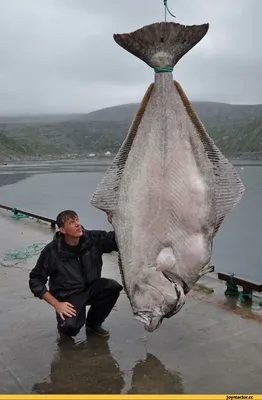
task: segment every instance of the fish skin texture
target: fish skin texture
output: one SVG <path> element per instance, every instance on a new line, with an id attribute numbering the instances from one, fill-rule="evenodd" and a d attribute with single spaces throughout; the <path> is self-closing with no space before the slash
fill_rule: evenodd
<path id="1" fill-rule="evenodd" d="M 113 162 L 92 197 L 91 204 L 98 209 L 112 212 L 112 224 L 115 231 L 119 249 L 119 266 L 124 287 L 131 305 L 134 317 L 144 323 L 145 329 L 152 332 L 159 327 L 164 318 L 169 318 L 181 310 L 186 300 L 186 295 L 201 276 L 213 270 L 210 265 L 214 238 L 222 222 L 228 213 L 243 198 L 244 186 L 235 169 L 222 154 L 208 135 L 178 82 L 174 82 L 171 72 L 155 73 L 155 82 L 150 86 L 132 123 L 126 138 Z M 207 24 L 198 26 L 187 27 L 173 23 L 162 23 L 150 25 L 130 34 L 115 35 L 116 42 L 152 67 L 173 65 L 204 36 L 207 30 Z"/>

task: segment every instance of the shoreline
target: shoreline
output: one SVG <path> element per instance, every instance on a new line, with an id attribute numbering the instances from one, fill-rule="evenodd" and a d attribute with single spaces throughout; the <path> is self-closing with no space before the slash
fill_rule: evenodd
<path id="1" fill-rule="evenodd" d="M 113 157 L 89 157 L 91 158 L 63 159 L 46 160 L 36 161 L 13 161 L 6 164 L 0 164 L 0 187 L 10 186 L 35 175 L 44 174 L 60 173 L 62 174 L 66 173 L 105 172 L 111 164 L 113 160 Z M 262 166 L 262 160 L 238 159 L 228 159 L 235 167 L 256 167 Z"/>
<path id="2" fill-rule="evenodd" d="M 82 163 L 87 163 L 90 165 L 104 165 L 106 166 L 111 164 L 114 159 L 116 155 L 111 154 L 110 156 L 103 156 L 91 157 L 87 156 L 71 158 L 67 157 L 63 158 L 36 158 L 38 159 L 33 158 L 14 160 L 4 160 L 0 161 L 0 168 L 7 167 L 22 165 L 34 164 L 35 165 L 38 163 L 44 164 L 45 163 L 59 164 L 60 163 L 75 163 L 79 162 Z M 244 165 L 248 165 L 246 163 L 250 163 L 250 165 L 262 165 L 262 155 L 260 159 L 255 157 L 254 158 L 246 157 L 247 158 L 238 157 L 234 157 L 224 156 L 234 165 L 242 165 L 242 163 L 245 163 Z"/>
<path id="3" fill-rule="evenodd" d="M 12 164 L 17 164 L 33 162 L 54 162 L 77 161 L 84 161 L 97 162 L 98 160 L 102 161 L 106 160 L 106 164 L 114 159 L 117 153 L 111 153 L 110 155 L 98 154 L 94 156 L 89 156 L 89 154 L 80 154 L 73 157 L 68 157 L 67 155 L 47 156 L 30 156 L 23 158 L 16 158 L 0 157 L 0 166 Z M 243 161 L 258 162 L 262 162 L 262 154 L 250 153 L 243 154 L 237 155 L 227 155 L 223 153 L 225 157 L 229 160 L 233 160 L 239 162 Z"/>

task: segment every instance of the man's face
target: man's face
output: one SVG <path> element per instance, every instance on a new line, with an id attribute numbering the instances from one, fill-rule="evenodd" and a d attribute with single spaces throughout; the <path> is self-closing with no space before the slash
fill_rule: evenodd
<path id="1" fill-rule="evenodd" d="M 60 231 L 66 235 L 76 238 L 81 237 L 83 234 L 81 224 L 79 220 L 78 216 L 74 217 L 67 217 L 64 223 L 63 227 L 60 228 Z"/>

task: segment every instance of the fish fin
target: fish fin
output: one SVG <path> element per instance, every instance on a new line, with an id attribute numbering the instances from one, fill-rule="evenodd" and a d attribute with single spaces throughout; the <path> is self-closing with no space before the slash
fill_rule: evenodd
<path id="1" fill-rule="evenodd" d="M 113 35 L 115 42 L 120 46 L 143 61 L 151 67 L 153 68 L 162 67 L 174 67 L 180 59 L 196 45 L 206 34 L 209 28 L 209 24 L 187 26 L 172 22 L 161 22 L 145 26 L 142 28 L 130 33 L 118 34 Z"/>
<path id="2" fill-rule="evenodd" d="M 129 295 L 129 293 L 127 289 L 126 284 L 124 273 L 124 269 L 123 271 L 121 256 L 120 251 L 119 249 L 118 256 L 118 263 L 119 271 L 120 273 L 123 286 L 123 288 L 128 298 L 130 303 L 131 303 L 131 299 Z"/>
<path id="3" fill-rule="evenodd" d="M 175 288 L 177 295 L 177 302 L 175 307 L 167 313 L 167 314 L 163 317 L 168 319 L 170 318 L 179 312 L 184 305 L 186 300 L 186 294 L 183 288 L 180 284 L 175 284 Z"/>
<path id="4" fill-rule="evenodd" d="M 139 125 L 141 121 L 150 97 L 154 84 L 152 83 L 148 88 L 143 98 L 139 108 L 134 118 L 127 135 L 111 165 L 108 169 L 103 178 L 100 184 L 98 185 L 91 198 L 91 204 L 95 207 L 103 211 L 113 213 L 117 205 L 117 201 L 118 199 L 117 195 L 119 186 L 124 168 L 131 148 L 137 132 Z"/>
<path id="5" fill-rule="evenodd" d="M 202 270 L 201 270 L 199 274 L 198 279 L 207 274 L 210 273 L 214 272 L 215 269 L 213 265 L 209 265 L 211 264 L 209 262 L 208 264 L 204 266 Z"/>
<path id="6" fill-rule="evenodd" d="M 245 187 L 241 180 L 241 179 L 235 168 L 220 151 L 206 131 L 205 128 L 180 85 L 177 81 L 174 81 L 175 86 L 187 111 L 188 114 L 198 133 L 209 160 L 212 166 L 214 174 L 216 197 L 216 221 L 215 234 L 218 230 L 226 216 L 240 201 L 245 191 Z"/>

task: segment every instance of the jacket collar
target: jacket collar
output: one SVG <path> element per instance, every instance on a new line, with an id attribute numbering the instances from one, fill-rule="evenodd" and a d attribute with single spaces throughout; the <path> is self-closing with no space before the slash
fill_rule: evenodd
<path id="1" fill-rule="evenodd" d="M 82 251 L 85 249 L 89 248 L 91 245 L 91 236 L 88 230 L 85 230 L 83 226 L 82 225 L 82 230 L 83 234 L 80 238 L 80 251 Z M 62 232 L 58 231 L 54 234 L 53 239 L 54 241 L 57 246 L 58 250 L 58 252 L 64 252 L 62 249 L 62 242 L 64 239 L 64 235 Z"/>

